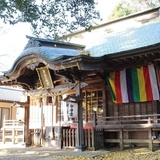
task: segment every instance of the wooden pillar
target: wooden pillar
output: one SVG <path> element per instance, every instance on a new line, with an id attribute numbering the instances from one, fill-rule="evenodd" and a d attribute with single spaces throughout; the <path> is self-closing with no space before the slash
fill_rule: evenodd
<path id="1" fill-rule="evenodd" d="M 4 116 L 3 123 L 3 127 L 2 140 L 2 141 L 4 145 L 6 140 L 5 137 L 6 134 L 5 129 L 5 124 L 6 116 Z"/>
<path id="2" fill-rule="evenodd" d="M 151 151 L 153 151 L 153 147 L 152 138 L 152 129 L 150 127 L 148 130 L 148 135 L 149 149 Z"/>
<path id="3" fill-rule="evenodd" d="M 54 136 L 54 132 L 53 125 L 55 121 L 54 120 L 54 106 L 56 102 L 56 97 L 52 96 L 52 108 L 51 113 L 52 111 L 51 116 L 51 133 L 52 131 L 51 137 L 52 141 L 54 137 L 52 136 Z"/>
<path id="4" fill-rule="evenodd" d="M 107 115 L 107 109 L 105 108 L 109 107 L 107 105 L 107 100 L 106 87 L 105 80 L 104 80 L 102 85 L 102 89 L 103 101 L 103 116 L 106 117 Z"/>
<path id="5" fill-rule="evenodd" d="M 39 98 L 39 104 L 41 108 L 41 125 L 40 138 L 40 144 L 43 145 L 43 102 L 42 98 Z"/>
<path id="6" fill-rule="evenodd" d="M 29 118 L 30 112 L 30 98 L 28 95 L 27 100 L 28 106 L 25 107 L 25 111 L 24 124 L 25 122 L 24 127 L 25 127 L 24 130 L 24 140 L 26 144 L 27 145 L 28 145 L 32 142 L 30 142 L 29 127 L 29 122 L 30 116 Z"/>
<path id="7" fill-rule="evenodd" d="M 58 121 L 59 125 L 58 132 L 58 148 L 61 149 L 62 147 L 62 132 L 61 119 L 61 105 L 62 97 L 60 94 L 58 97 Z"/>
<path id="8" fill-rule="evenodd" d="M 3 128 L 2 139 L 3 144 L 5 144 L 6 141 L 5 136 L 6 135 L 5 128 Z"/>
<path id="9" fill-rule="evenodd" d="M 24 125 L 24 140 L 26 145 L 29 145 L 30 143 L 29 130 L 29 112 L 30 106 L 26 106 L 25 108 L 25 112 Z"/>
<path id="10" fill-rule="evenodd" d="M 84 138 L 83 125 L 83 120 L 82 105 L 82 101 L 79 101 L 78 104 L 78 120 L 76 132 L 76 144 L 75 151 L 81 151 L 85 150 L 86 146 L 85 148 L 84 142 Z M 76 92 L 76 96 L 82 97 L 81 82 L 79 81 L 78 85 L 77 83 Z"/>
<path id="11" fill-rule="evenodd" d="M 120 149 L 122 152 L 124 148 L 123 143 L 123 129 L 120 129 L 119 134 L 120 145 Z"/>

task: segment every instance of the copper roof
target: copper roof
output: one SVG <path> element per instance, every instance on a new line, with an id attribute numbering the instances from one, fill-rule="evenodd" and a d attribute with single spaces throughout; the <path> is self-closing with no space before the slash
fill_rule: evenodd
<path id="1" fill-rule="evenodd" d="M 109 33 L 98 41 L 95 38 L 95 40 L 92 44 L 92 46 L 90 43 L 90 47 L 86 46 L 86 50 L 88 50 L 94 57 L 98 57 L 111 54 L 115 54 L 125 52 L 129 52 L 133 50 L 137 50 L 146 47 L 154 46 L 155 45 L 160 44 L 160 22 L 153 22 L 155 23 L 150 23 L 142 25 L 138 27 L 134 26 L 130 28 L 128 28 L 124 30 L 119 32 L 115 32 Z"/>

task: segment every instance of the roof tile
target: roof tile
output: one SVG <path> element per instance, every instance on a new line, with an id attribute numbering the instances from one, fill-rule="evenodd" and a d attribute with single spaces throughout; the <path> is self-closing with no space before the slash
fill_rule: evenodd
<path id="1" fill-rule="evenodd" d="M 8 87 L 0 87 L 0 100 L 7 101 L 11 101 L 15 102 L 13 101 L 20 102 L 21 100 L 21 96 L 23 96 L 23 90 L 19 89 L 16 89 Z"/>
<path id="2" fill-rule="evenodd" d="M 134 49 L 138 49 L 140 48 L 149 46 L 154 45 L 160 43 L 160 22 L 153 22 L 155 23 L 151 23 L 137 27 L 133 26 L 132 28 L 129 28 L 120 32 L 114 32 L 110 33 L 105 36 L 100 41 L 96 41 L 92 42 L 92 46 L 90 45 L 92 47 L 87 47 L 86 45 L 86 50 L 88 50 L 93 56 L 98 57 L 109 54 L 115 54 L 120 52 L 129 51 Z"/>

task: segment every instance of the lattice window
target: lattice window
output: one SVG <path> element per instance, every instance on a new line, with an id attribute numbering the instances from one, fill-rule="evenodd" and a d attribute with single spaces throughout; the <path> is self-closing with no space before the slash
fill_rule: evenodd
<path id="1" fill-rule="evenodd" d="M 103 114 L 103 105 L 102 90 L 97 90 L 99 91 L 89 91 L 89 92 L 87 91 L 83 93 L 83 95 L 84 99 L 82 103 L 83 111 L 83 119 L 88 122 L 88 121 L 92 121 L 93 119 L 93 112 L 96 111 L 99 116 Z"/>

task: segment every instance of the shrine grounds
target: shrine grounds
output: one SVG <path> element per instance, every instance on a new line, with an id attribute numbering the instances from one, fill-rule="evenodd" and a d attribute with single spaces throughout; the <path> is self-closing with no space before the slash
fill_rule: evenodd
<path id="1" fill-rule="evenodd" d="M 119 151 L 119 148 L 114 148 L 108 149 L 106 148 L 95 151 L 89 151 L 77 152 L 72 149 L 54 150 L 51 148 L 36 147 L 18 148 L 2 148 L 1 146 L 0 151 L 0 160 L 71 160 L 120 160 L 159 160 L 160 158 L 160 147 L 154 148 L 156 149 L 152 152 L 148 150 L 148 147 L 144 148 L 139 148 L 135 147 L 131 148 L 126 148 L 122 151 Z"/>

